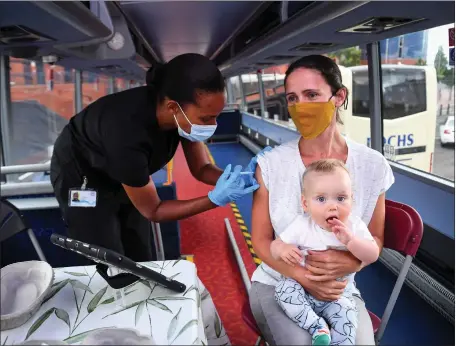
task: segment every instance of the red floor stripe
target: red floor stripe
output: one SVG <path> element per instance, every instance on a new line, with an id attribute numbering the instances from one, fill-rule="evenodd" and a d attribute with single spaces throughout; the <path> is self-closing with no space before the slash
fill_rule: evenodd
<path id="1" fill-rule="evenodd" d="M 194 260 L 198 270 L 198 275 L 210 293 L 232 344 L 239 345 L 254 344 L 257 337 L 242 320 L 241 311 L 243 303 L 248 299 L 227 234 L 224 222 L 225 217 L 229 219 L 234 233 L 250 275 L 254 266 L 233 214 L 230 206 L 228 205 L 180 221 L 181 239 L 181 253 L 195 255 Z M 178 199 L 190 199 L 205 195 L 213 188 L 195 180 L 191 175 L 181 147 L 180 146 L 174 158 L 173 178 L 176 183 Z M 248 255 L 250 262 L 245 260 Z"/>

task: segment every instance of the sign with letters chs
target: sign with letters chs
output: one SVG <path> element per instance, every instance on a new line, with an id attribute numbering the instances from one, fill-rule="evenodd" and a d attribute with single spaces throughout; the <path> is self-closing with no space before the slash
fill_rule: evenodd
<path id="1" fill-rule="evenodd" d="M 413 146 L 414 142 L 414 134 L 410 133 L 406 134 L 397 134 L 388 136 L 383 138 L 383 144 L 386 145 L 392 146 L 394 148 L 408 147 Z M 371 147 L 371 140 L 369 136 L 367 139 L 367 146 Z"/>
<path id="2" fill-rule="evenodd" d="M 449 28 L 449 47 L 454 47 L 455 43 L 454 45 L 455 39 L 455 28 Z"/>

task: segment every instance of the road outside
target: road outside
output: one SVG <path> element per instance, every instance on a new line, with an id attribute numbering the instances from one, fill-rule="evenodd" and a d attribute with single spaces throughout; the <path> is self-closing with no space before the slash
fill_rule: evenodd
<path id="1" fill-rule="evenodd" d="M 446 116 L 437 117 L 436 136 L 435 147 L 433 165 L 433 174 L 454 181 L 455 179 L 455 146 L 441 147 L 440 140 L 439 126 L 446 121 Z"/>
<path id="2" fill-rule="evenodd" d="M 454 181 L 455 175 L 455 150 L 454 146 L 450 147 L 441 147 L 439 139 L 436 139 L 435 146 L 433 165 L 433 174 Z"/>

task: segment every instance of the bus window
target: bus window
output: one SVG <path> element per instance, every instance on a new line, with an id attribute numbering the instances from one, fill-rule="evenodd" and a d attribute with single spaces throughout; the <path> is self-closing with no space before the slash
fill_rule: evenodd
<path id="1" fill-rule="evenodd" d="M 109 82 L 108 77 L 103 75 L 87 71 L 83 71 L 82 76 L 82 95 L 83 107 L 87 106 L 99 98 L 108 94 L 109 92 Z"/>
<path id="2" fill-rule="evenodd" d="M 364 117 L 370 118 L 369 107 L 369 82 L 367 69 L 363 71 L 353 71 L 352 79 L 353 81 L 352 99 L 353 111 L 353 116 Z"/>
<path id="3" fill-rule="evenodd" d="M 414 114 L 426 111 L 426 89 L 425 70 L 414 68 L 409 69 L 405 68 L 388 68 L 382 67 L 382 74 L 383 98 L 383 119 L 395 119 Z"/>
<path id="4" fill-rule="evenodd" d="M 454 134 L 451 129 L 445 132 L 445 126 L 447 119 L 454 115 L 454 67 L 449 65 L 449 33 L 448 29 L 455 26 L 451 24 L 413 33 L 402 35 L 396 39 L 390 39 L 381 44 L 383 101 L 383 118 L 384 144 L 389 147 L 389 152 L 394 152 L 393 158 L 389 158 L 400 164 L 445 178 L 454 181 Z M 402 41 L 402 53 L 399 57 L 396 53 Z"/>
<path id="5" fill-rule="evenodd" d="M 49 162 L 52 152 L 53 145 L 57 137 L 70 118 L 74 115 L 75 106 L 74 101 L 74 95 L 73 70 L 56 65 L 45 64 L 40 61 L 21 59 L 10 57 L 11 112 L 10 123 L 6 124 L 9 128 L 9 152 L 5 154 L 5 165 L 33 164 Z M 39 175 L 27 173 L 9 176 L 10 180 L 20 182 L 31 181 Z"/>
<path id="6" fill-rule="evenodd" d="M 426 111 L 426 88 L 425 71 L 421 69 L 401 67 L 400 65 L 395 67 L 382 66 L 382 73 L 383 99 L 383 119 L 395 119 L 414 114 Z M 360 71 L 353 71 L 353 116 L 364 117 L 369 117 L 369 96 L 368 73 L 367 69 Z"/>

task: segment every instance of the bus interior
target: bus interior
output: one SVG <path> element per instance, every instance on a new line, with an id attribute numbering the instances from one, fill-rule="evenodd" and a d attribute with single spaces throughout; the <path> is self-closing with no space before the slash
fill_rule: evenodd
<path id="1" fill-rule="evenodd" d="M 385 195 L 388 200 L 410 206 L 418 212 L 423 222 L 423 237 L 381 339 L 381 343 L 395 345 L 454 344 L 454 211 L 454 120 L 451 145 L 442 142 L 440 129 L 454 114 L 454 37 L 455 3 L 451 1 L 115 1 L 0 1 L 0 49 L 1 195 L 20 210 L 33 232 L 49 264 L 54 268 L 78 266 L 80 257 L 51 245 L 49 239 L 52 233 L 67 234 L 49 178 L 50 161 L 55 140 L 71 117 L 99 98 L 112 93 L 144 85 L 147 70 L 156 63 L 165 63 L 178 55 L 191 52 L 205 55 L 215 62 L 226 80 L 226 107 L 218 118 L 217 131 L 206 143 L 209 158 L 223 169 L 227 164 L 247 165 L 252 157 L 264 147 L 281 145 L 300 136 L 288 115 L 283 83 L 286 66 L 300 57 L 312 54 L 324 54 L 336 60 L 349 86 L 349 106 L 343 112 L 343 135 L 379 151 L 386 157 L 394 173 L 395 183 Z M 255 344 L 260 336 L 257 329 L 247 323 L 246 306 L 250 276 L 261 262 L 253 250 L 250 233 L 252 198 L 251 194 L 234 203 L 184 220 L 151 225 L 156 260 L 193 259 L 199 277 L 210 292 L 232 344 Z M 356 274 L 356 282 L 370 311 L 382 317 L 406 256 L 399 251 L 384 249 L 379 260 Z M 206 194 L 210 187 L 193 180 L 180 147 L 171 162 L 152 176 L 161 199 L 187 199 Z M 17 262 L 39 259 L 26 232 L 1 240 L 1 267 Z M 11 344 L 2 336 L 1 345 Z"/>

